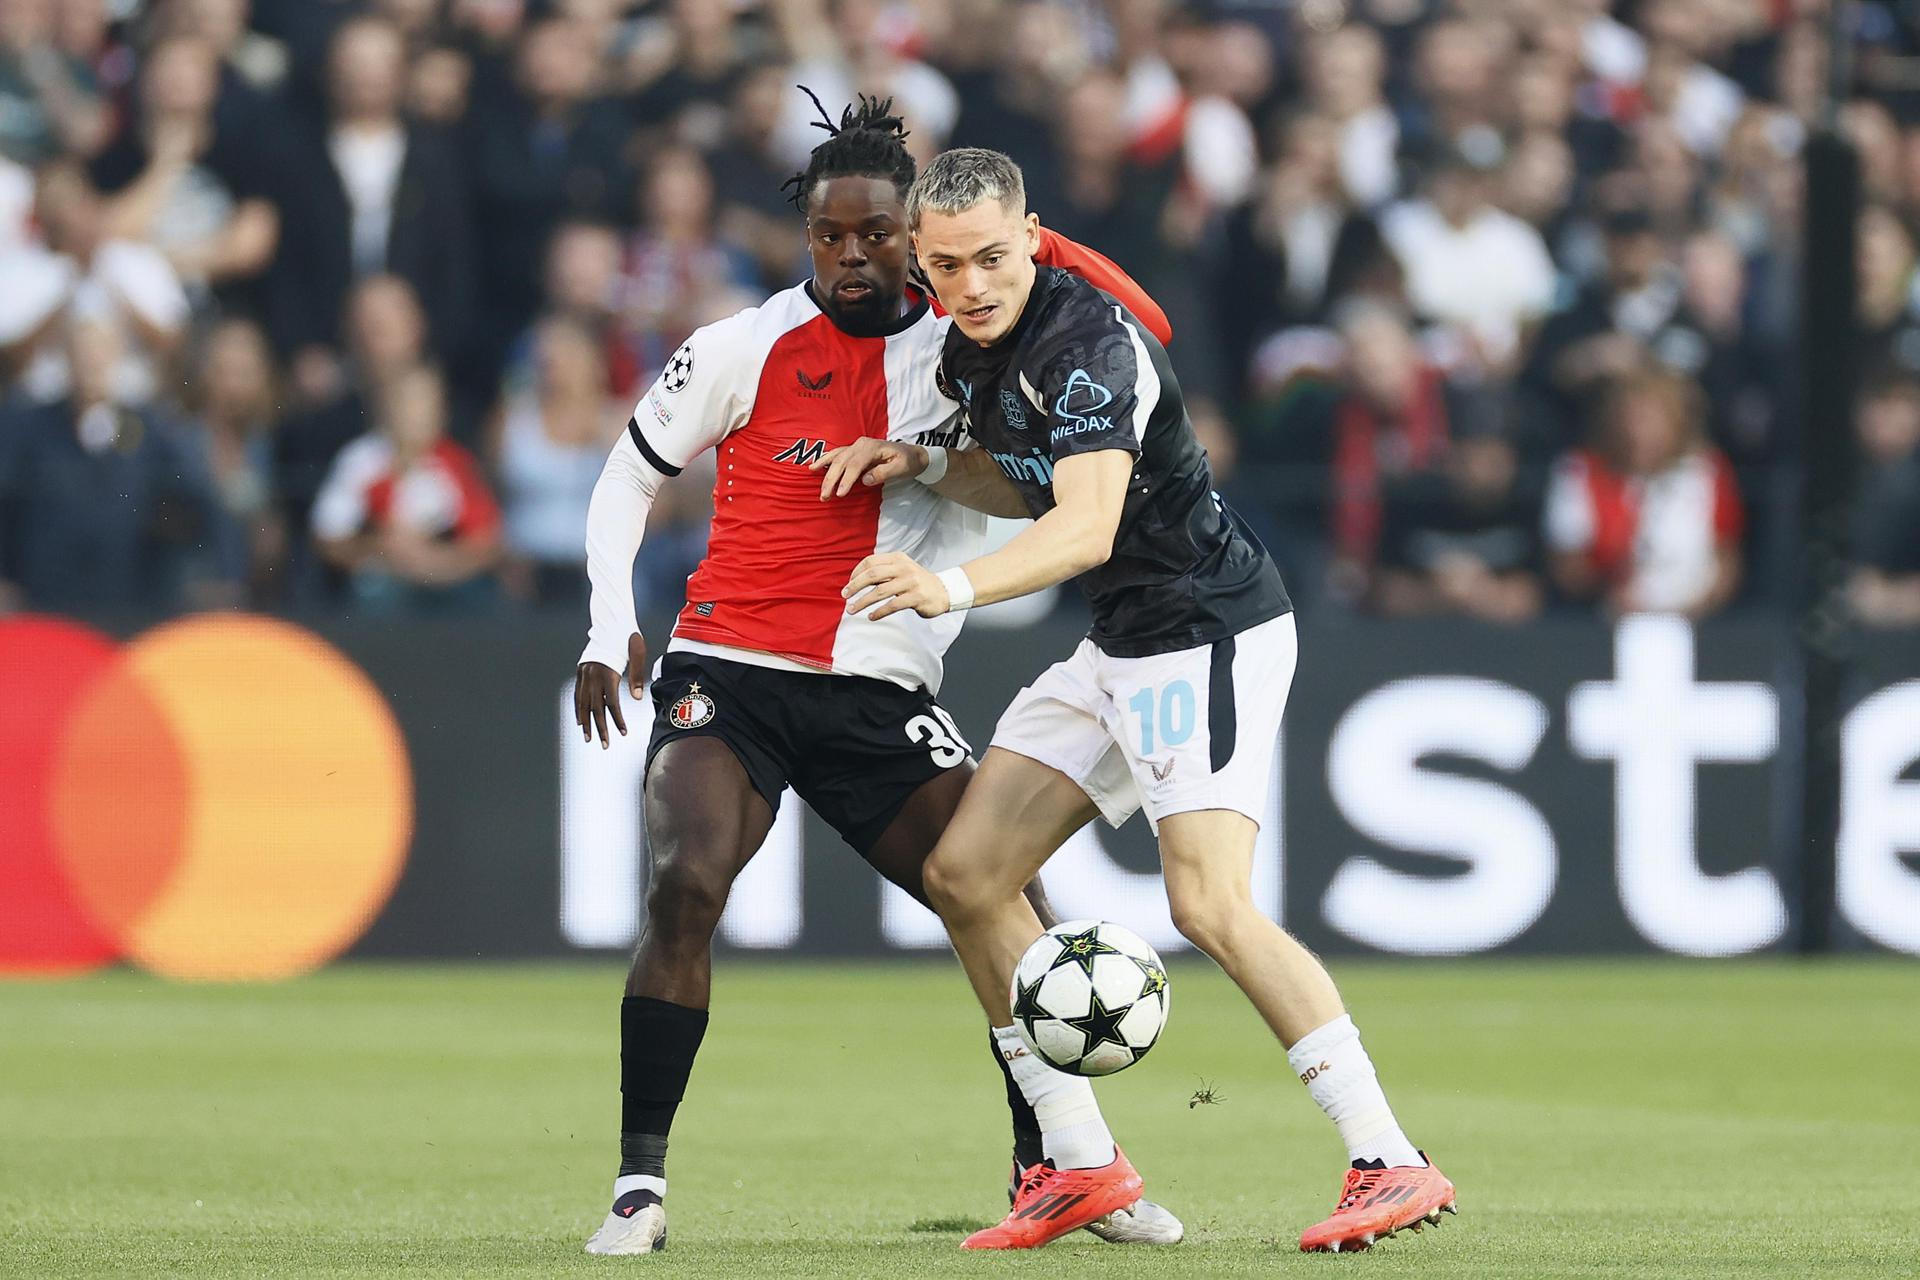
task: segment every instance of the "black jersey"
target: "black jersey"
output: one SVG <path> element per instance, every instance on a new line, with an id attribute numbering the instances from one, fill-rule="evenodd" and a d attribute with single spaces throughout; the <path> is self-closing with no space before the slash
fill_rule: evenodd
<path id="1" fill-rule="evenodd" d="M 1291 606 L 1276 566 L 1250 530 L 1213 490 L 1210 469 L 1187 416 L 1181 392 L 1161 343 L 1109 295 L 1058 269 L 1040 267 L 1023 313 L 1008 336 L 984 349 L 953 326 L 945 338 L 942 385 L 965 407 L 971 433 L 1013 480 L 1035 519 L 1053 508 L 1053 463 L 1071 455 L 1118 448 L 1136 456 L 1111 558 L 1079 578 L 1095 614 L 1091 637 L 1102 651 L 1116 657 L 1138 657 L 1210 644 L 1290 611 Z"/>

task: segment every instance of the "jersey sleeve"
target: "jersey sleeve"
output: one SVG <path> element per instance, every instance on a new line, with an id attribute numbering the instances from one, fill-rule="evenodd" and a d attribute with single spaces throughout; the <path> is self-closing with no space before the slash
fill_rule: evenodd
<path id="1" fill-rule="evenodd" d="M 1034 259 L 1038 264 L 1066 270 L 1113 296 L 1165 346 L 1172 342 L 1172 332 L 1169 320 L 1161 307 L 1123 268 L 1100 253 L 1043 226 L 1040 230 L 1040 245 Z"/>
<path id="2" fill-rule="evenodd" d="M 590 499 L 586 533 L 590 629 L 580 662 L 598 662 L 617 672 L 626 670 L 628 638 L 638 630 L 632 586 L 633 566 L 659 486 L 746 421 L 759 373 L 758 364 L 750 359 L 750 310 L 699 330 L 675 354 L 637 405 L 623 436 L 616 440 Z"/>
<path id="3" fill-rule="evenodd" d="M 1103 306 L 1041 348 L 1033 365 L 1038 375 L 1021 372 L 1022 389 L 1047 419 L 1050 454 L 1055 460 L 1078 454 L 1118 449 L 1137 454 L 1142 451 L 1147 425 L 1161 394 L 1160 380 L 1150 356 L 1132 327 L 1109 306 Z"/>
<path id="4" fill-rule="evenodd" d="M 666 363 L 657 379 L 636 404 L 626 430 L 643 460 L 666 478 L 677 475 L 693 460 L 744 423 L 759 372 L 746 357 L 751 310 L 697 330 Z"/>

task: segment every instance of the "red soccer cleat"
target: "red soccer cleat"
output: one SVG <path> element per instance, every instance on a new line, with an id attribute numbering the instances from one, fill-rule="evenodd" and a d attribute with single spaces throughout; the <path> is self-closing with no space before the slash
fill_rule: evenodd
<path id="1" fill-rule="evenodd" d="M 1025 1171 L 1008 1215 L 997 1225 L 972 1233 L 961 1243 L 964 1249 L 998 1249 L 1037 1248 L 1117 1210 L 1125 1209 L 1141 1198 L 1143 1179 L 1117 1147 L 1113 1162 L 1099 1168 L 1060 1170 L 1044 1162 Z"/>
<path id="2" fill-rule="evenodd" d="M 1438 1225 L 1442 1212 L 1455 1213 L 1455 1186 L 1429 1162 L 1426 1166 L 1385 1168 L 1374 1162 L 1357 1162 L 1347 1173 L 1342 1195 L 1331 1217 L 1304 1232 L 1299 1243 L 1302 1252 L 1364 1250 L 1379 1240 L 1406 1228 L 1418 1233 L 1425 1224 Z"/>

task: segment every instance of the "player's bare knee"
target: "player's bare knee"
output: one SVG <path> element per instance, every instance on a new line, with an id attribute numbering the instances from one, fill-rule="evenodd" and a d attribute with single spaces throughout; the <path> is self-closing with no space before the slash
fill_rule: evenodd
<path id="1" fill-rule="evenodd" d="M 658 933 L 672 938 L 694 941 L 710 939 L 725 908 L 730 885 L 726 877 L 695 859 L 682 856 L 672 856 L 661 860 L 654 866 L 647 893 L 648 923 Z"/>
<path id="2" fill-rule="evenodd" d="M 1235 904 L 1228 895 L 1201 889 L 1189 889 L 1177 891 L 1169 886 L 1169 905 L 1172 922 L 1182 935 L 1204 953 L 1214 956 L 1229 948 L 1236 926 Z"/>
<path id="3" fill-rule="evenodd" d="M 987 887 L 975 868 L 968 867 L 958 859 L 944 856 L 937 850 L 922 868 L 923 883 L 929 904 L 944 919 L 965 919 L 977 914 L 992 901 Z"/>

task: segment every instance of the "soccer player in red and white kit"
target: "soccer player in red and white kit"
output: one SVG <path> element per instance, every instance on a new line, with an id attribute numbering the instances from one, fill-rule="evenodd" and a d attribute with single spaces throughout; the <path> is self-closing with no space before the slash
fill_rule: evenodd
<path id="1" fill-rule="evenodd" d="M 711 447 L 719 451 L 709 555 L 689 580 L 687 602 L 653 678 L 655 713 L 644 788 L 650 861 L 646 920 L 621 1009 L 622 1155 L 610 1212 L 585 1247 L 590 1254 L 640 1254 L 665 1247 L 666 1140 L 708 1021 L 711 942 L 733 881 L 768 834 L 783 788 L 790 786 L 880 873 L 925 903 L 921 872 L 972 773 L 971 749 L 935 696 L 959 616 L 925 620 L 909 612 L 880 622 L 845 615 L 841 589 L 855 565 L 879 550 L 955 565 L 983 551 L 986 517 L 911 481 L 828 501 L 809 463 L 860 438 L 899 439 L 946 447 L 961 444 L 957 408 L 937 385 L 937 362 L 949 322 L 910 281 L 904 198 L 916 172 L 889 104 L 863 101 L 834 124 L 793 185 L 805 216 L 813 279 L 697 332 L 669 361 L 614 447 L 590 504 L 587 537 L 592 629 L 575 678 L 576 717 L 586 739 L 626 731 L 619 686 L 640 697 L 649 660 L 635 617 L 630 574 L 657 486 Z M 1087 1080 L 1055 1072 L 1017 1083 L 1005 1057 L 1024 1050 L 998 1036 L 992 1041 L 1014 1115 L 1015 1176 L 1107 1133 Z M 1043 257 L 1095 280 L 1166 337 L 1165 315 L 1105 258 L 1057 237 L 1045 238 Z M 1175 1243 L 1184 1233 L 1178 1218 L 1136 1194 L 1088 1227 L 1111 1242 Z"/>

